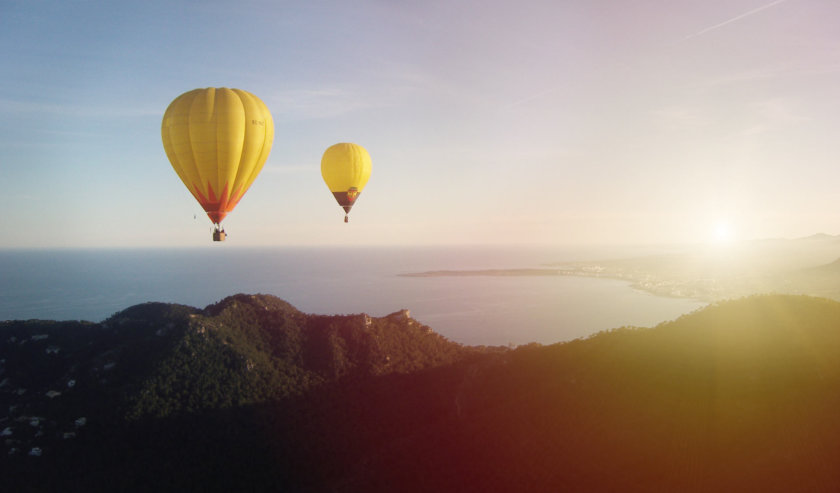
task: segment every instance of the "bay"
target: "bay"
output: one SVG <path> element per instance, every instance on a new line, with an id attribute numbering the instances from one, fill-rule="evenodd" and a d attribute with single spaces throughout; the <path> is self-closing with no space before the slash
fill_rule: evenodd
<path id="1" fill-rule="evenodd" d="M 150 301 L 183 304 L 202 308 L 235 293 L 268 294 L 280 297 L 304 312 L 322 314 L 366 313 L 378 317 L 407 308 L 413 317 L 451 340 L 472 345 L 494 345 L 559 342 L 585 336 L 601 330 L 624 326 L 652 326 L 705 306 L 701 301 L 660 297 L 633 289 L 624 281 L 576 277 L 546 276 L 403 277 L 398 274 L 428 271 L 531 268 L 558 261 L 593 260 L 637 253 L 612 249 L 552 248 L 430 247 L 313 248 L 236 248 L 225 244 L 204 248 L 184 249 L 0 250 L 0 320 L 37 318 L 42 319 L 100 321 L 129 306 Z"/>

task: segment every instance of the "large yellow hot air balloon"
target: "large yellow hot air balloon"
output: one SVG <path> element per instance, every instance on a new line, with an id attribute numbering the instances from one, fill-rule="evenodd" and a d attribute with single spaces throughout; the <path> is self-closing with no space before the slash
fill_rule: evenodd
<path id="1" fill-rule="evenodd" d="M 218 88 L 194 89 L 180 95 L 172 102 L 164 113 L 161 130 L 163 145 L 167 156 L 177 174 L 203 208 L 215 226 L 213 240 L 223 241 L 226 235 L 220 224 L 226 215 L 233 210 L 261 170 L 271 150 L 274 134 L 273 119 L 265 104 L 253 94 L 240 89 Z"/>
<path id="2" fill-rule="evenodd" d="M 371 159 L 367 151 L 361 146 L 351 143 L 339 143 L 328 148 L 324 153 L 321 163 L 321 172 L 325 182 L 339 204 L 345 211 L 344 221 L 348 223 L 348 215 L 352 207 L 368 181 L 371 173 Z"/>

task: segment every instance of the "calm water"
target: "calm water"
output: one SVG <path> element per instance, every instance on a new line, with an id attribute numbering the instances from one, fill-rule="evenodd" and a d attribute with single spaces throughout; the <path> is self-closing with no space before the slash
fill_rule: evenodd
<path id="1" fill-rule="evenodd" d="M 413 317 L 450 339 L 467 344 L 550 343 L 577 338 L 605 329 L 626 325 L 651 326 L 704 306 L 702 302 L 658 297 L 632 289 L 623 281 L 569 277 L 401 277 L 397 274 L 432 270 L 539 267 L 542 263 L 609 257 L 615 252 L 589 250 L 472 248 L 292 248 L 252 249 L 215 245 L 211 248 L 172 250 L 74 250 L 0 251 L 0 320 L 29 318 L 100 321 L 114 313 L 135 304 L 154 300 L 203 307 L 235 293 L 262 293 L 278 296 L 305 312 L 322 314 L 367 313 L 377 317 L 408 307 Z"/>

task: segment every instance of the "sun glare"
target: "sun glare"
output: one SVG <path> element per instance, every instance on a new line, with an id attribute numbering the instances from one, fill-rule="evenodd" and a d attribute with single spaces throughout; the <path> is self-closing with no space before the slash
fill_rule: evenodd
<path id="1" fill-rule="evenodd" d="M 728 221 L 718 221 L 714 226 L 712 239 L 713 243 L 718 244 L 727 244 L 732 242 L 734 238 L 734 234 L 731 225 Z"/>

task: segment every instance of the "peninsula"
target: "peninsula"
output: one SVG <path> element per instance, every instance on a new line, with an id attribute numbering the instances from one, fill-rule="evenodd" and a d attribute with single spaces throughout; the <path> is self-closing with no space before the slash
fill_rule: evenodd
<path id="1" fill-rule="evenodd" d="M 840 236 L 815 235 L 810 237 L 791 240 L 776 239 L 756 241 L 724 246 L 698 246 L 675 248 L 659 253 L 638 257 L 568 262 L 557 261 L 532 268 L 461 270 L 438 270 L 400 274 L 406 277 L 452 277 L 485 276 L 507 277 L 522 276 L 577 276 L 613 279 L 627 281 L 631 287 L 660 296 L 698 299 L 710 302 L 762 293 L 806 294 L 840 300 Z"/>

